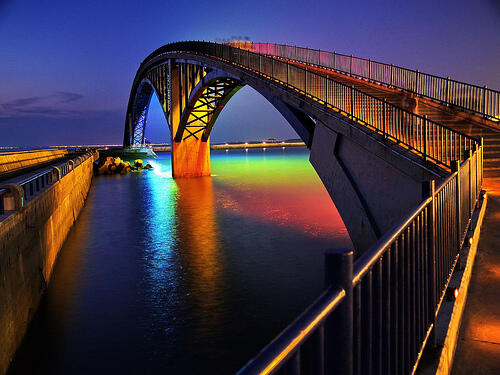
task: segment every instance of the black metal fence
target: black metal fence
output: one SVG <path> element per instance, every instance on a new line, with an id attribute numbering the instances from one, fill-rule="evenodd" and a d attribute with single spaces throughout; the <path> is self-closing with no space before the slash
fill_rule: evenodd
<path id="1" fill-rule="evenodd" d="M 395 88 L 401 89 L 446 105 L 450 105 L 476 113 L 500 121 L 500 92 L 495 90 L 455 80 L 421 72 L 393 65 L 337 53 L 293 46 L 268 43 L 236 42 L 231 45 L 258 53 L 306 63 L 331 69 L 337 72 L 379 83 Z"/>
<path id="2" fill-rule="evenodd" d="M 338 254 L 327 253 L 326 264 L 327 275 L 337 275 L 335 279 L 327 276 L 328 287 L 319 299 L 241 370 L 237 375 L 272 374 L 278 373 L 291 374 L 411 374 L 417 365 L 425 345 L 435 345 L 435 334 L 433 330 L 443 300 L 472 216 L 472 210 L 478 201 L 482 183 L 482 145 L 463 162 L 454 164 L 455 171 L 436 189 L 433 180 L 425 188 L 426 198 L 400 225 L 382 238 L 353 265 L 351 251 Z"/>

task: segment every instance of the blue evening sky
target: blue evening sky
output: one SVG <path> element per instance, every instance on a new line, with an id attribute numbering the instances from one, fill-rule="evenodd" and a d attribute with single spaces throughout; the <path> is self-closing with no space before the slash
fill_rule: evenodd
<path id="1" fill-rule="evenodd" d="M 139 64 L 151 51 L 164 44 L 180 40 L 214 40 L 236 36 L 247 36 L 254 41 L 269 41 L 336 51 L 396 64 L 493 88 L 500 90 L 500 0 L 385 1 L 233 1 L 127 1 L 123 0 L 45 1 L 0 0 L 0 145 L 29 145 L 122 143 L 124 120 L 130 87 Z M 258 94 L 248 87 L 237 93 L 221 114 L 212 134 L 213 141 L 252 140 L 270 137 L 287 138 L 296 136 L 280 114 Z M 158 105 L 153 102 L 146 136 L 155 142 L 168 141 L 168 131 Z"/>

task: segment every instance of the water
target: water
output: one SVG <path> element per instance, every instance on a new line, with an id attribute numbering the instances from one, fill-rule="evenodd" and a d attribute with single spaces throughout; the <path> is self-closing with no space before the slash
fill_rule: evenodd
<path id="1" fill-rule="evenodd" d="M 327 193 L 308 161 L 308 152 L 304 149 L 270 149 L 244 151 L 212 152 L 212 177 L 174 181 L 170 176 L 170 154 L 162 154 L 153 162 L 154 170 L 120 176 L 102 176 L 95 178 L 86 205 L 63 248 L 46 295 L 10 370 L 10 374 L 166 373 L 171 374 L 232 374 L 249 360 L 321 293 L 323 284 L 323 250 L 329 247 L 346 246 L 350 243 L 344 226 Z"/>

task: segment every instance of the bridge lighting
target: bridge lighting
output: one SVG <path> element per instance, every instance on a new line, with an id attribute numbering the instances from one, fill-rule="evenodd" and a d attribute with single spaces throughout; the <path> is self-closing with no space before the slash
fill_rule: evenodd
<path id="1" fill-rule="evenodd" d="M 467 243 L 468 241 L 469 245 L 472 245 L 473 243 L 473 237 L 471 236 L 467 238 Z"/>
<path id="2" fill-rule="evenodd" d="M 286 147 L 283 146 L 282 148 L 284 151 Z"/>
<path id="3" fill-rule="evenodd" d="M 248 142 L 245 142 L 245 145 L 248 145 Z"/>
<path id="4" fill-rule="evenodd" d="M 446 299 L 449 301 L 454 301 L 458 298 L 459 294 L 459 288 L 448 288 L 446 292 Z"/>
<path id="5" fill-rule="evenodd" d="M 263 151 L 266 151 L 266 148 L 263 148 Z"/>

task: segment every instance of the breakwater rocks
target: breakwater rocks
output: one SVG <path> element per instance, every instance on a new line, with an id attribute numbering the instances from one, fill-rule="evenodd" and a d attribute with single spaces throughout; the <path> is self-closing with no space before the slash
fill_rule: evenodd
<path id="1" fill-rule="evenodd" d="M 153 168 L 148 162 L 145 166 L 141 159 L 138 159 L 133 162 L 125 161 L 118 157 L 107 157 L 94 162 L 93 166 L 94 170 L 94 174 L 98 175 L 115 174 L 125 174 L 132 171 L 137 171 L 145 169 L 148 170 Z"/>

